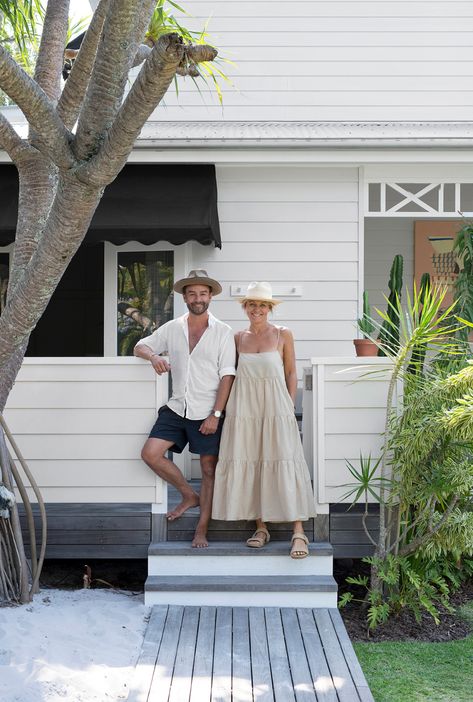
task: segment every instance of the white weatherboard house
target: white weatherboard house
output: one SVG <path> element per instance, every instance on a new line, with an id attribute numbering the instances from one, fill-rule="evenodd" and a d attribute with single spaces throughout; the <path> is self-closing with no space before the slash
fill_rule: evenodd
<path id="1" fill-rule="evenodd" d="M 194 268 L 203 268 L 222 282 L 223 292 L 212 304 L 213 313 L 239 330 L 246 322 L 236 299 L 251 280 L 268 280 L 284 303 L 276 309 L 273 320 L 294 330 L 301 389 L 304 375 L 304 444 L 313 475 L 318 514 L 311 534 L 320 556 L 318 573 L 300 571 L 301 577 L 323 578 L 315 595 L 308 584 L 299 587 L 300 603 L 310 590 L 311 603 L 334 603 L 335 594 L 329 582 L 331 551 L 324 542 L 331 542 L 336 556 L 358 556 L 368 553 L 356 512 L 347 516 L 339 500 L 349 479 L 344 462 L 379 449 L 386 381 L 380 378 L 353 384 L 342 370 L 355 365 L 353 340 L 365 288 L 375 306 L 381 304 L 394 254 L 404 255 L 404 284 L 411 287 L 421 255 L 422 242 L 448 237 L 459 227 L 460 215 L 473 216 L 473 5 L 467 1 L 292 1 L 274 1 L 199 0 L 185 5 L 195 17 L 185 23 L 201 27 L 209 16 L 212 42 L 235 63 L 222 66 L 234 85 L 223 83 L 223 109 L 213 90 L 197 90 L 191 80 L 180 83 L 179 97 L 170 92 L 146 125 L 124 171 L 104 199 L 84 243 L 36 331 L 7 408 L 7 420 L 42 489 L 50 513 L 49 557 L 146 557 L 153 524 L 150 577 L 158 580 L 164 571 L 181 577 L 214 573 L 218 562 L 226 575 L 248 580 L 255 567 L 233 547 L 201 559 L 197 567 L 184 544 L 192 532 L 192 513 L 166 534 L 167 490 L 139 460 L 140 448 L 168 389 L 166 381 L 156 378 L 148 364 L 129 355 L 134 341 L 144 330 L 133 309 L 146 290 L 152 290 L 148 320 L 162 321 L 183 311 L 182 300 L 168 297 L 172 282 Z M 0 167 L 0 269 L 6 277 L 14 217 L 14 179 L 4 153 Z M 260 576 L 287 578 L 285 596 L 295 603 L 290 581 L 295 564 L 281 567 L 276 543 Z M 212 536 L 241 542 L 242 525 L 217 526 Z M 189 478 L 198 478 L 198 463 L 187 455 L 181 465 Z M 155 592 L 150 584 L 149 599 L 174 587 L 163 579 Z M 216 593 L 206 590 L 197 602 L 216 602 Z M 166 601 L 179 601 L 179 594 L 165 593 Z M 21 130 L 23 118 L 9 112 Z M 243 596 L 234 585 L 232 602 Z"/>

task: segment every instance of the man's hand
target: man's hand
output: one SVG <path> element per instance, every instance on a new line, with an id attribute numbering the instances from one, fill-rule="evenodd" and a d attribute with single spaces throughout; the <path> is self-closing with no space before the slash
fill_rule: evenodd
<path id="1" fill-rule="evenodd" d="M 218 427 L 219 419 L 212 414 L 204 420 L 199 429 L 200 432 L 205 435 L 209 435 L 213 434 L 217 431 Z"/>
<path id="2" fill-rule="evenodd" d="M 158 355 L 154 354 L 149 360 L 158 375 L 161 375 L 170 371 L 171 367 L 169 363 L 164 359 Z"/>

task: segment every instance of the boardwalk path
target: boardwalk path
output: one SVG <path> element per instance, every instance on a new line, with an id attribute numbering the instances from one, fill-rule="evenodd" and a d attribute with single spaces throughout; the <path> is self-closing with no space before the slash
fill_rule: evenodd
<path id="1" fill-rule="evenodd" d="M 338 611 L 334 609 L 317 609 L 154 606 L 127 702 L 374 702 Z"/>

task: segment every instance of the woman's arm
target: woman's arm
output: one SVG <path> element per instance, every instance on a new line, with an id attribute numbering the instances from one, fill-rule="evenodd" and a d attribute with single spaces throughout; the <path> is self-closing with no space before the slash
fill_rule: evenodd
<path id="1" fill-rule="evenodd" d="M 294 404 L 295 404 L 297 389 L 297 374 L 295 354 L 294 341 L 292 333 L 289 329 L 282 329 L 281 334 L 284 343 L 283 348 L 283 362 L 286 385 L 289 393 Z"/>

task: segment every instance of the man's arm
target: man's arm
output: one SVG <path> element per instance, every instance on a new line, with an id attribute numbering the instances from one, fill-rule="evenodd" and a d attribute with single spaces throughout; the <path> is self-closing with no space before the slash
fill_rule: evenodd
<path id="1" fill-rule="evenodd" d="M 167 324 L 157 328 L 151 335 L 139 341 L 134 348 L 134 355 L 150 362 L 157 374 L 161 375 L 170 371 L 170 363 L 159 355 L 167 351 Z"/>
<path id="2" fill-rule="evenodd" d="M 150 362 L 157 374 L 161 375 L 170 371 L 171 367 L 167 360 L 163 358 L 158 354 L 152 350 L 153 349 L 145 344 L 141 344 L 134 347 L 134 355 Z"/>
<path id="3" fill-rule="evenodd" d="M 220 381 L 217 391 L 216 399 L 214 405 L 214 411 L 218 410 L 222 412 L 226 406 L 234 380 L 234 375 L 225 375 Z M 213 434 L 217 431 L 219 419 L 212 414 L 204 420 L 199 429 L 201 433 L 206 435 Z"/>

